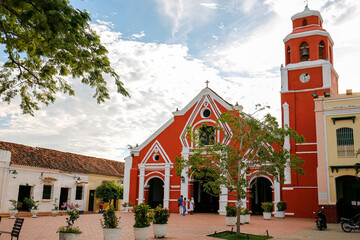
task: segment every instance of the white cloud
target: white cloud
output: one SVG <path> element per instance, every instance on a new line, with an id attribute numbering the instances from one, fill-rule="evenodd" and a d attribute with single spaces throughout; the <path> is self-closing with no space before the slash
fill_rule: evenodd
<path id="1" fill-rule="evenodd" d="M 139 39 L 145 36 L 145 35 L 144 31 L 139 32 L 141 33 L 135 34 L 132 35 L 134 39 Z"/>
<path id="2" fill-rule="evenodd" d="M 200 3 L 201 6 L 212 9 L 217 9 L 218 8 L 218 4 L 216 3 Z"/>

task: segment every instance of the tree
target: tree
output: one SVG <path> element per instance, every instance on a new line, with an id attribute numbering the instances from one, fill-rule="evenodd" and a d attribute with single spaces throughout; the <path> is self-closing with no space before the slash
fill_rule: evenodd
<path id="1" fill-rule="evenodd" d="M 283 183 L 284 179 L 284 171 L 287 166 L 294 168 L 296 172 L 304 174 L 304 171 L 299 167 L 304 163 L 301 159 L 294 155 L 284 148 L 283 144 L 287 136 L 295 142 L 304 142 L 304 137 L 298 135 L 295 131 L 290 128 L 280 128 L 275 118 L 268 114 L 261 120 L 256 119 L 254 115 L 266 109 L 257 104 L 257 109 L 252 115 L 237 111 L 228 112 L 224 113 L 217 119 L 216 130 L 220 132 L 220 136 L 231 137 L 230 144 L 224 144 L 220 142 L 213 142 L 212 145 L 204 145 L 203 142 L 204 135 L 208 139 L 209 132 L 199 131 L 188 129 L 187 138 L 194 143 L 194 148 L 188 160 L 181 158 L 176 158 L 176 171 L 179 176 L 184 168 L 190 176 L 191 173 L 195 179 L 206 179 L 203 183 L 205 191 L 214 194 L 221 194 L 221 187 L 226 187 L 230 194 L 236 196 L 237 200 L 237 234 L 240 234 L 240 207 L 241 199 L 246 198 L 246 192 L 244 188 L 249 187 L 249 174 L 261 174 L 273 176 L 276 181 Z M 226 134 L 223 127 L 227 125 L 231 130 L 230 136 Z M 210 139 L 215 139 L 214 136 Z M 212 133 L 216 132 L 211 130 Z"/>
<path id="2" fill-rule="evenodd" d="M 24 113 L 33 115 L 35 110 L 39 110 L 39 103 L 49 104 L 54 102 L 56 93 L 60 92 L 74 96 L 74 91 L 65 79 L 66 75 L 75 78 L 80 78 L 82 83 L 95 88 L 94 96 L 99 104 L 110 98 L 104 77 L 107 74 L 113 77 L 119 93 L 125 96 L 129 96 L 118 76 L 110 65 L 106 49 L 100 42 L 99 36 L 89 26 L 90 17 L 88 12 L 73 9 L 68 0 L 0 0 L 0 44 L 4 44 L 8 60 L 3 65 L 0 71 L 0 95 L 4 101 L 10 103 L 13 98 L 19 94 L 21 100 L 20 107 Z"/>
<path id="3" fill-rule="evenodd" d="M 108 181 L 97 187 L 95 191 L 96 195 L 96 198 L 99 198 L 105 201 L 110 201 L 110 204 L 112 200 L 122 199 L 123 197 L 123 189 L 122 187 L 117 185 L 113 182 L 112 181 Z"/>

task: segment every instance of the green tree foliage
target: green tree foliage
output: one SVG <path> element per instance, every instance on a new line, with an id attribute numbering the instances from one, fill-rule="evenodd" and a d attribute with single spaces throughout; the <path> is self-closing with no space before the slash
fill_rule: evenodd
<path id="1" fill-rule="evenodd" d="M 119 222 L 120 216 L 119 218 L 116 216 L 115 209 L 113 205 L 110 205 L 108 210 L 104 210 L 103 215 L 103 220 L 105 221 L 100 220 L 102 228 L 117 228 Z"/>
<path id="2" fill-rule="evenodd" d="M 20 95 L 21 102 L 20 107 L 24 113 L 34 114 L 34 110 L 39 110 L 39 103 L 49 104 L 55 102 L 55 94 L 59 92 L 74 95 L 74 91 L 64 77 L 68 76 L 81 79 L 81 82 L 95 88 L 94 98 L 100 103 L 110 98 L 104 77 L 106 73 L 115 79 L 118 92 L 125 96 L 129 96 L 118 76 L 110 65 L 106 49 L 100 42 L 99 36 L 89 26 L 90 17 L 88 12 L 73 9 L 68 0 L 0 0 L 0 44 L 4 45 L 8 60 L 2 66 L 0 72 L 0 95 L 4 101 L 9 103 L 15 96 Z"/>
<path id="3" fill-rule="evenodd" d="M 123 189 L 122 187 L 117 185 L 113 182 L 109 181 L 110 182 L 106 182 L 96 188 L 96 197 L 101 199 L 105 201 L 109 201 L 113 200 L 122 199 L 123 197 Z"/>
<path id="4" fill-rule="evenodd" d="M 290 167 L 300 174 L 305 174 L 301 167 L 303 161 L 295 155 L 286 150 L 283 146 L 286 137 L 296 142 L 304 142 L 304 137 L 298 135 L 295 131 L 290 128 L 280 128 L 275 118 L 269 114 L 265 115 L 261 120 L 253 116 L 266 109 L 258 104 L 256 110 L 252 115 L 237 111 L 228 112 L 221 115 L 217 121 L 216 131 L 220 132 L 221 136 L 230 137 L 231 140 L 229 144 L 224 144 L 220 142 L 213 143 L 212 145 L 204 145 L 202 139 L 204 135 L 203 131 L 200 131 L 188 129 L 187 138 L 196 146 L 193 150 L 188 160 L 181 158 L 176 158 L 176 170 L 178 175 L 181 175 L 182 170 L 186 169 L 187 173 L 192 175 L 194 179 L 203 179 L 204 190 L 211 193 L 221 194 L 221 187 L 226 187 L 232 195 L 236 196 L 238 203 L 247 196 L 244 188 L 250 187 L 248 175 L 251 174 L 272 175 L 278 182 L 283 183 L 284 179 L 284 168 Z M 237 206 L 237 233 L 240 233 L 240 203 Z M 223 127 L 228 126 L 231 130 L 231 134 L 227 134 Z M 259 171 L 251 171 L 256 168 Z"/>

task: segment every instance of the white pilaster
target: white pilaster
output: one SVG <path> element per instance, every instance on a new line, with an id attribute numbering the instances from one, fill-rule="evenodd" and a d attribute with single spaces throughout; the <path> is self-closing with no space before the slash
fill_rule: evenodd
<path id="1" fill-rule="evenodd" d="M 140 172 L 139 177 L 139 193 L 138 204 L 141 204 L 144 200 L 144 188 L 145 172 L 145 165 L 141 164 L 139 164 L 139 168 Z"/>
<path id="2" fill-rule="evenodd" d="M 7 208 L 5 211 L 6 194 L 4 193 L 7 193 L 7 188 L 8 182 L 9 172 L 8 172 L 11 159 L 11 153 L 10 151 L 0 150 L 0 212 L 7 212 Z"/>
<path id="3" fill-rule="evenodd" d="M 289 104 L 285 102 L 282 106 L 283 108 L 283 123 L 284 129 L 286 129 L 290 126 L 289 115 Z M 285 180 L 284 183 L 287 184 L 291 184 L 291 171 L 290 166 L 287 166 L 284 171 L 284 176 Z M 290 152 L 291 147 L 290 144 L 290 140 L 289 136 L 286 136 L 285 138 L 284 145 L 284 149 Z M 289 162 L 290 160 L 291 159 L 286 160 Z"/>
<path id="4" fill-rule="evenodd" d="M 276 205 L 277 202 L 281 201 L 280 196 L 280 183 L 278 181 L 274 180 L 274 198 L 275 212 L 277 212 L 278 211 Z"/>
<path id="5" fill-rule="evenodd" d="M 130 183 L 130 171 L 132 167 L 132 157 L 130 156 L 126 158 L 125 159 L 125 165 L 124 174 L 123 185 L 124 191 L 123 202 L 124 202 L 128 203 L 129 201 Z"/>
<path id="6" fill-rule="evenodd" d="M 228 202 L 228 189 L 223 185 L 221 185 L 220 188 L 221 189 L 219 203 L 219 211 L 218 209 L 219 215 L 226 215 L 226 210 L 225 208 Z"/>
<path id="7" fill-rule="evenodd" d="M 282 92 L 287 92 L 288 90 L 288 72 L 287 68 L 284 68 L 282 64 L 280 68 L 281 72 L 281 92 L 284 93 Z"/>
<path id="8" fill-rule="evenodd" d="M 188 169 L 183 169 L 181 175 L 181 196 L 182 194 L 185 199 L 185 196 L 188 200 L 188 186 L 189 182 L 188 175 Z M 190 151 L 189 147 L 184 147 L 182 153 L 181 152 L 183 159 L 187 161 L 189 159 L 189 155 Z"/>
<path id="9" fill-rule="evenodd" d="M 165 178 L 164 195 L 164 202 L 163 204 L 164 208 L 170 209 L 169 208 L 170 192 L 170 164 L 166 164 L 165 169 Z"/>

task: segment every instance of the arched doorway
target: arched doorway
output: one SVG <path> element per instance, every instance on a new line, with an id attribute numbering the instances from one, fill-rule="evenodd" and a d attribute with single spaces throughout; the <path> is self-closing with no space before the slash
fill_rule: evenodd
<path id="1" fill-rule="evenodd" d="M 336 179 L 336 189 L 337 203 L 337 207 L 338 219 L 341 217 L 345 217 L 349 218 L 353 216 L 360 211 L 360 178 L 353 176 L 342 176 L 337 178 Z"/>
<path id="2" fill-rule="evenodd" d="M 262 214 L 263 210 L 262 211 L 261 204 L 263 202 L 271 202 L 273 201 L 272 190 L 272 185 L 271 181 L 264 177 L 258 177 L 252 181 L 251 184 L 251 210 L 253 214 Z"/>
<path id="3" fill-rule="evenodd" d="M 154 208 L 158 206 L 160 204 L 163 206 L 164 193 L 163 182 L 160 178 L 153 178 L 148 182 L 149 188 L 148 201 L 148 205 L 152 208 Z"/>
<path id="4" fill-rule="evenodd" d="M 199 172 L 194 174 L 193 177 L 193 194 L 195 205 L 194 212 L 199 213 L 217 213 L 219 209 L 219 196 L 212 191 L 205 191 L 205 186 L 204 186 L 208 181 L 212 181 L 213 180 L 211 172 L 210 173 L 208 169 L 204 168 Z"/>

